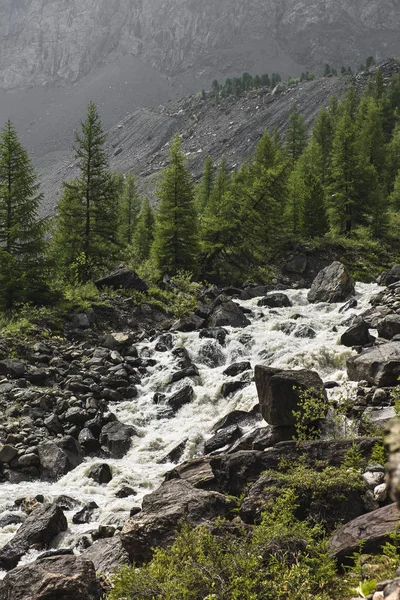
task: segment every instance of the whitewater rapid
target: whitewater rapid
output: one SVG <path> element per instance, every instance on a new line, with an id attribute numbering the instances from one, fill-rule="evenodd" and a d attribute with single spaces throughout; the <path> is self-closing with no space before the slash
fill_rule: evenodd
<path id="1" fill-rule="evenodd" d="M 204 443 L 212 435 L 211 428 L 221 418 L 234 409 L 251 410 L 258 400 L 254 382 L 227 398 L 221 396 L 221 385 L 229 379 L 222 372 L 233 362 L 249 360 L 253 369 L 256 364 L 293 369 L 307 368 L 317 370 L 324 381 L 335 381 L 346 387 L 346 360 L 353 351 L 339 344 L 340 336 L 348 326 L 349 318 L 368 309 L 370 300 L 381 288 L 374 284 L 356 284 L 357 307 L 342 314 L 338 311 L 344 305 L 323 303 L 311 305 L 307 302 L 307 290 L 285 290 L 293 305 L 289 308 L 271 309 L 257 306 L 258 299 L 237 302 L 254 314 L 248 316 L 252 324 L 243 329 L 225 328 L 228 332 L 224 348 L 210 339 L 199 339 L 199 333 L 174 333 L 174 346 L 184 346 L 199 370 L 199 377 L 168 385 L 171 374 L 178 368 L 170 352 L 155 351 L 157 340 L 137 344 L 139 356 L 154 358 L 158 363 L 149 369 L 138 388 L 138 398 L 109 406 L 120 422 L 135 426 L 139 433 L 138 437 L 133 437 L 130 451 L 120 460 L 89 459 L 55 483 L 29 482 L 18 484 L 0 483 L 0 514 L 12 507 L 16 499 L 42 494 L 50 500 L 60 495 L 67 495 L 84 502 L 95 501 L 100 508 L 99 520 L 85 525 L 72 525 L 71 520 L 75 511 L 66 514 L 69 521 L 69 530 L 56 541 L 56 547 L 66 547 L 77 534 L 96 529 L 98 524 L 118 525 L 128 518 L 130 509 L 140 505 L 143 496 L 158 487 L 165 473 L 176 465 L 169 463 L 159 464 L 160 460 L 184 440 L 188 439 L 181 462 L 201 455 Z M 155 392 L 172 393 L 188 383 L 193 386 L 196 395 L 191 403 L 182 407 L 174 416 L 167 418 L 160 405 L 153 402 Z M 100 486 L 86 476 L 92 464 L 107 462 L 112 468 L 113 478 L 109 484 Z M 215 343 L 220 365 L 215 368 L 203 363 L 203 345 Z M 123 483 L 137 490 L 137 496 L 119 499 L 114 496 Z M 0 548 L 14 535 L 18 527 L 14 525 L 0 529 Z M 314 338 L 298 337 L 300 327 L 309 327 L 316 333 Z M 35 552 L 23 558 L 21 562 L 25 563 L 35 558 Z"/>

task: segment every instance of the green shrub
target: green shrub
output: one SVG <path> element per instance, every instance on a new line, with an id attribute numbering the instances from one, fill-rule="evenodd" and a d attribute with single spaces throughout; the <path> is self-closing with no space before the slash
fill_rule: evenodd
<path id="1" fill-rule="evenodd" d="M 322 391 L 314 388 L 303 390 L 298 389 L 299 397 L 298 410 L 292 412 L 294 419 L 294 424 L 296 432 L 295 439 L 298 441 L 315 440 L 320 437 L 319 421 L 325 418 L 328 406 L 327 401 Z"/>
<path id="2" fill-rule="evenodd" d="M 187 524 L 183 526 L 174 544 L 168 549 L 157 549 L 151 562 L 140 568 L 122 568 L 112 579 L 113 588 L 108 596 L 108 600 L 141 600 L 145 598 L 156 600 L 203 600 L 208 597 L 220 600 L 287 600 L 328 600 L 336 584 L 335 563 L 327 552 L 321 527 L 298 521 L 294 515 L 296 508 L 294 494 L 289 490 L 269 506 L 260 525 L 255 527 L 252 534 L 240 529 L 233 533 L 228 528 L 218 527 L 219 535 L 213 535 L 207 527 L 190 528 Z"/>

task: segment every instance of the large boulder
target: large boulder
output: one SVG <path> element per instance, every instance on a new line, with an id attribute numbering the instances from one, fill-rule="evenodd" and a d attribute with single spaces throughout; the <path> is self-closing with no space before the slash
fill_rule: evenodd
<path id="1" fill-rule="evenodd" d="M 292 412 L 298 409 L 299 401 L 301 392 L 305 391 L 316 392 L 328 403 L 322 380 L 316 372 L 307 370 L 291 371 L 286 371 L 261 365 L 256 365 L 255 370 L 255 380 L 262 414 L 265 421 L 271 425 L 278 426 L 292 426 L 295 421 Z"/>
<path id="2" fill-rule="evenodd" d="M 227 326 L 231 326 L 236 328 L 250 326 L 250 322 L 245 315 L 237 303 L 227 299 L 225 300 L 220 300 L 216 307 L 213 311 L 209 319 L 209 327 L 214 328 Z"/>
<path id="3" fill-rule="evenodd" d="M 397 385 L 397 380 L 400 374 L 400 342 L 388 342 L 388 343 L 366 350 L 359 354 L 351 357 L 347 360 L 347 370 L 349 379 L 355 381 L 366 381 L 373 385 L 380 387 L 393 386 Z"/>
<path id="4" fill-rule="evenodd" d="M 4 375 L 9 376 L 13 378 L 23 378 L 26 372 L 26 368 L 24 364 L 20 360 L 16 359 L 6 359 L 0 362 L 0 375 Z"/>
<path id="5" fill-rule="evenodd" d="M 260 307 L 278 308 L 291 307 L 292 303 L 286 294 L 278 292 L 271 292 L 265 297 L 260 300 L 257 305 Z"/>
<path id="6" fill-rule="evenodd" d="M 102 591 L 98 581 L 93 563 L 80 557 L 69 555 L 64 555 L 36 560 L 38 561 L 17 568 L 9 572 L 0 583 L 0 600 L 71 600 L 99 600 L 102 596 Z"/>
<path id="7" fill-rule="evenodd" d="M 354 281 L 350 276 L 342 263 L 336 261 L 318 273 L 314 281 L 308 294 L 308 299 L 310 303 L 325 302 L 333 303 L 345 301 L 352 295 L 354 295 L 355 291 Z"/>
<path id="8" fill-rule="evenodd" d="M 82 553 L 82 558 L 93 562 L 96 572 L 104 574 L 110 574 L 123 565 L 129 565 L 129 557 L 122 545 L 120 536 L 117 535 L 111 538 L 101 539 L 96 542 Z"/>
<path id="9" fill-rule="evenodd" d="M 330 550 L 335 557 L 341 562 L 345 562 L 353 553 L 359 550 L 361 542 L 363 543 L 362 548 L 364 554 L 377 554 L 384 543 L 390 540 L 390 535 L 397 530 L 399 522 L 400 514 L 396 504 L 391 504 L 361 516 L 347 523 L 336 532 L 332 537 L 329 543 Z"/>
<path id="10" fill-rule="evenodd" d="M 100 290 L 106 288 L 132 290 L 143 292 L 147 292 L 149 288 L 148 284 L 138 276 L 136 272 L 126 268 L 120 268 L 110 274 L 100 279 L 95 282 L 96 287 Z"/>
<path id="11" fill-rule="evenodd" d="M 364 321 L 362 317 L 357 317 L 352 325 L 342 334 L 341 339 L 341 344 L 350 347 L 359 346 L 363 346 L 371 342 L 373 339 L 369 332 L 369 328 L 368 324 Z"/>
<path id="12" fill-rule="evenodd" d="M 167 545 L 174 540 L 179 523 L 183 519 L 193 525 L 200 525 L 218 517 L 227 518 L 232 516 L 231 510 L 234 506 L 232 500 L 222 494 L 198 489 L 194 487 L 187 482 L 179 479 L 174 479 L 163 484 L 154 492 L 144 497 L 143 501 L 142 510 L 139 514 L 125 523 L 121 533 L 122 544 L 132 561 L 139 564 L 151 558 L 153 548 Z"/>
<path id="13" fill-rule="evenodd" d="M 38 445 L 38 451 L 42 475 L 44 479 L 51 480 L 56 480 L 75 468 L 83 462 L 83 455 L 80 447 L 77 441 L 69 435 L 55 442 L 45 442 Z"/>
<path id="14" fill-rule="evenodd" d="M 384 285 L 388 286 L 396 283 L 400 281 L 400 264 L 396 264 L 384 275 L 383 280 Z"/>
<path id="15" fill-rule="evenodd" d="M 15 568 L 23 555 L 27 553 L 33 545 L 37 549 L 41 549 L 46 548 L 59 533 L 67 529 L 67 520 L 62 510 L 55 504 L 47 505 L 45 504 L 35 509 L 23 523 L 16 534 L 0 551 L 0 569 L 7 570 Z"/>
<path id="16" fill-rule="evenodd" d="M 122 458 L 128 451 L 130 449 L 132 436 L 137 434 L 134 427 L 126 425 L 118 421 L 114 421 L 106 424 L 101 430 L 100 441 L 101 445 L 107 447 L 110 453 L 113 458 Z"/>
<path id="17" fill-rule="evenodd" d="M 390 340 L 395 336 L 400 334 L 400 315 L 396 314 L 389 314 L 380 320 L 377 326 L 377 330 L 380 337 Z"/>

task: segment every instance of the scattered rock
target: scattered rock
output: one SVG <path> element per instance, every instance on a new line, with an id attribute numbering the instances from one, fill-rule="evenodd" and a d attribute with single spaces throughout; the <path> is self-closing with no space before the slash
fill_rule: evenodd
<path id="1" fill-rule="evenodd" d="M 351 555 L 359 549 L 361 541 L 363 544 L 363 553 L 377 554 L 383 544 L 390 540 L 390 535 L 398 528 L 399 512 L 395 504 L 380 508 L 347 523 L 336 532 L 332 537 L 329 544 L 331 552 L 341 563 L 346 562 Z"/>
<path id="2" fill-rule="evenodd" d="M 42 474 L 45 479 L 54 480 L 64 475 L 83 462 L 83 456 L 78 443 L 72 436 L 67 436 L 55 442 L 45 442 L 38 445 L 38 452 Z"/>
<path id="3" fill-rule="evenodd" d="M 197 489 L 185 481 L 177 479 L 163 483 L 155 492 L 144 497 L 142 511 L 135 517 L 125 523 L 121 535 L 122 545 L 128 553 L 130 560 L 138 564 L 151 558 L 153 548 L 168 545 L 175 539 L 177 526 L 184 515 L 185 521 L 193 525 L 199 525 L 217 517 L 229 518 L 234 504 L 229 498 L 221 494 Z"/>
<path id="4" fill-rule="evenodd" d="M 141 292 L 147 292 L 149 288 L 148 284 L 139 277 L 134 271 L 124 268 L 120 268 L 112 273 L 96 281 L 95 284 L 100 290 L 105 288 L 133 290 Z"/>
<path id="5" fill-rule="evenodd" d="M 167 401 L 168 406 L 175 412 L 176 412 L 185 405 L 191 402 L 194 398 L 194 391 L 193 387 L 189 385 L 185 385 L 185 386 L 170 396 Z"/>
<path id="6" fill-rule="evenodd" d="M 195 331 L 201 329 L 205 326 L 205 320 L 195 315 L 190 316 L 182 318 L 172 325 L 172 330 L 180 332 L 190 332 Z"/>
<path id="7" fill-rule="evenodd" d="M 292 303 L 291 302 L 286 294 L 274 292 L 269 294 L 264 298 L 263 298 L 258 302 L 258 306 L 261 307 L 278 308 L 291 307 Z"/>
<path id="8" fill-rule="evenodd" d="M 299 393 L 302 391 L 318 392 L 327 401 L 327 396 L 323 386 L 322 378 L 316 372 L 307 370 L 291 371 L 285 371 L 260 365 L 255 366 L 255 380 L 260 404 L 263 417 L 270 425 L 281 426 L 290 426 L 294 425 L 293 411 L 298 409 Z"/>
<path id="9" fill-rule="evenodd" d="M 341 344 L 348 347 L 361 346 L 368 344 L 373 340 L 369 332 L 369 327 L 362 317 L 357 317 L 352 325 L 345 331 L 341 337 Z"/>
<path id="10" fill-rule="evenodd" d="M 44 504 L 33 511 L 21 526 L 15 535 L 0 551 L 0 568 L 6 570 L 14 569 L 23 555 L 27 553 L 30 548 L 34 546 L 38 549 L 46 548 L 59 533 L 67 529 L 67 521 L 62 510 L 55 504 Z"/>
<path id="11" fill-rule="evenodd" d="M 396 314 L 391 314 L 386 316 L 380 320 L 377 326 L 378 333 L 380 337 L 390 340 L 396 336 L 400 334 L 400 315 Z"/>
<path id="12" fill-rule="evenodd" d="M 246 371 L 251 370 L 251 364 L 248 360 L 243 362 L 235 363 L 232 364 L 223 371 L 223 375 L 229 376 L 230 377 L 234 377 Z"/>
<path id="13" fill-rule="evenodd" d="M 100 442 L 102 446 L 106 446 L 113 458 L 122 458 L 127 453 L 130 448 L 132 435 L 136 435 L 136 431 L 134 427 L 126 425 L 118 421 L 114 421 L 106 424 L 101 431 Z"/>
<path id="14" fill-rule="evenodd" d="M 90 479 L 93 479 L 96 483 L 100 484 L 105 484 L 109 483 L 112 479 L 112 472 L 110 466 L 105 463 L 93 465 L 90 469 L 87 475 Z"/>
<path id="15" fill-rule="evenodd" d="M 40 559 L 30 564 L 19 567 L 9 572 L 0 583 L 0 600 L 66 600 L 72 598 L 76 600 L 100 600 L 103 594 L 97 578 L 93 563 L 81 557 L 70 556 L 58 556 Z"/>
<path id="16" fill-rule="evenodd" d="M 83 506 L 84 507 L 73 516 L 73 523 L 78 524 L 85 524 L 91 522 L 94 518 L 96 512 L 99 507 L 94 501 L 92 501 Z"/>
<path id="17" fill-rule="evenodd" d="M 345 301 L 356 292 L 353 280 L 348 273 L 344 265 L 336 261 L 318 273 L 314 281 L 308 294 L 308 299 L 310 303 L 323 302 L 335 303 Z"/>
<path id="18" fill-rule="evenodd" d="M 371 384 L 380 387 L 393 386 L 397 385 L 398 376 L 400 375 L 400 342 L 388 342 L 388 343 L 366 350 L 355 356 L 351 356 L 347 361 L 347 371 L 350 380 L 357 381 L 366 381 Z"/>
<path id="19" fill-rule="evenodd" d="M 128 554 L 124 549 L 122 545 L 120 536 L 116 536 L 108 539 L 100 539 L 82 553 L 82 558 L 93 563 L 96 571 L 103 574 L 110 574 L 122 566 L 130 564 Z"/>
<path id="20" fill-rule="evenodd" d="M 215 328 L 210 328 L 201 330 L 199 336 L 201 338 L 210 338 L 215 339 L 223 346 L 225 345 L 225 341 L 228 334 L 227 330 L 221 327 L 217 327 Z"/>
<path id="21" fill-rule="evenodd" d="M 214 328 L 219 327 L 230 326 L 236 328 L 250 326 L 250 322 L 244 314 L 239 305 L 231 300 L 226 300 L 217 305 L 213 311 L 209 319 L 209 327 Z"/>

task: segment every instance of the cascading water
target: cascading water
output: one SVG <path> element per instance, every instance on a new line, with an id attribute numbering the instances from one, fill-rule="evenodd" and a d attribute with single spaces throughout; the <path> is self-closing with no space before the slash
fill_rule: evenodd
<path id="1" fill-rule="evenodd" d="M 114 479 L 107 485 L 100 486 L 86 476 L 90 466 L 103 461 L 96 459 L 88 460 L 54 484 L 41 482 L 0 485 L 0 512 L 10 509 L 17 498 L 41 494 L 50 499 L 62 495 L 68 495 L 84 503 L 94 500 L 100 508 L 98 521 L 83 525 L 71 525 L 72 512 L 67 514 L 71 527 L 57 542 L 58 547 L 64 547 L 78 534 L 96 528 L 97 524 L 118 524 L 126 519 L 132 506 L 140 504 L 142 498 L 161 483 L 163 474 L 175 465 L 158 462 L 184 440 L 188 440 L 181 461 L 190 459 L 202 453 L 204 441 L 211 436 L 211 428 L 220 418 L 235 409 L 250 410 L 257 402 L 256 386 L 252 381 L 243 389 L 226 398 L 221 397 L 221 386 L 227 378 L 222 373 L 233 362 L 248 360 L 252 366 L 263 364 L 290 369 L 308 368 L 316 370 L 325 381 L 333 380 L 344 386 L 346 382 L 345 362 L 352 350 L 339 344 L 340 336 L 346 328 L 349 318 L 364 311 L 369 305 L 369 299 L 381 289 L 372 284 L 356 284 L 358 307 L 343 314 L 339 312 L 343 304 L 322 304 L 310 305 L 307 301 L 307 290 L 290 290 L 286 292 L 294 306 L 289 308 L 271 309 L 257 307 L 257 299 L 239 302 L 242 306 L 252 311 L 251 325 L 243 329 L 226 328 L 228 333 L 224 347 L 214 340 L 200 339 L 198 332 L 173 334 L 175 346 L 184 346 L 199 369 L 199 377 L 169 385 L 169 379 L 176 368 L 176 359 L 168 352 L 155 351 L 157 340 L 143 342 L 137 346 L 140 356 L 150 356 L 156 360 L 156 366 L 148 368 L 148 373 L 141 381 L 138 398 L 109 406 L 121 422 L 135 426 L 139 435 L 132 438 L 131 450 L 121 460 L 106 460 L 112 469 Z M 171 416 L 166 415 L 165 407 L 153 402 L 155 392 L 171 393 L 189 382 L 194 387 L 195 395 L 193 401 Z M 119 499 L 114 495 L 123 483 L 137 490 L 137 496 Z M 19 526 L 11 525 L 0 530 L 0 546 L 4 545 L 14 534 Z M 31 553 L 22 559 L 23 564 L 35 558 L 35 554 Z"/>

